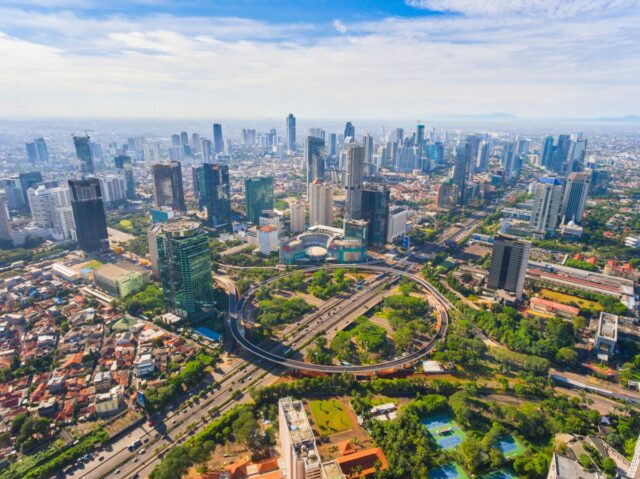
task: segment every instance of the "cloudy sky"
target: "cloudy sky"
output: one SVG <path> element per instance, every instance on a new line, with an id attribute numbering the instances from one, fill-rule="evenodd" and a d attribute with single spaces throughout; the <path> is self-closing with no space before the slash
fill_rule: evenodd
<path id="1" fill-rule="evenodd" d="M 531 118 L 615 116 L 640 113 L 640 1 L 633 0 L 205 0 L 0 0 L 0 117 L 170 117 L 237 118 L 280 117 L 291 111 L 301 118 L 403 118 L 426 119 L 443 115 L 505 112 Z"/>

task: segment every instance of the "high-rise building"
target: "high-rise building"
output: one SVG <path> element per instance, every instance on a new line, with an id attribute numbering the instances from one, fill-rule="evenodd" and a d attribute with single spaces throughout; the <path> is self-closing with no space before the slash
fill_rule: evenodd
<path id="1" fill-rule="evenodd" d="M 191 144 L 192 152 L 195 154 L 200 153 L 201 143 L 200 139 L 200 135 L 196 132 L 193 132 L 191 138 Z"/>
<path id="2" fill-rule="evenodd" d="M 333 188 L 331 184 L 322 182 L 317 180 L 309 185 L 309 222 L 310 226 L 320 225 L 327 226 L 333 226 Z"/>
<path id="3" fill-rule="evenodd" d="M 488 170 L 490 157 L 492 148 L 492 144 L 489 140 L 484 140 L 481 145 L 476 165 L 476 171 L 481 172 L 485 172 Z"/>
<path id="4" fill-rule="evenodd" d="M 114 158 L 115 168 L 121 171 L 125 177 L 126 191 L 126 197 L 129 199 L 135 199 L 135 182 L 133 174 L 133 169 L 131 157 L 126 155 L 119 155 Z"/>
<path id="5" fill-rule="evenodd" d="M 38 171 L 28 172 L 18 174 L 18 179 L 19 187 L 22 193 L 23 204 L 26 204 L 28 207 L 28 190 L 43 182 L 42 174 Z"/>
<path id="6" fill-rule="evenodd" d="M 95 170 L 90 142 L 90 138 L 87 134 L 86 136 L 74 136 L 73 139 L 77 158 L 79 162 L 79 169 L 81 174 L 91 176 L 95 175 Z"/>
<path id="7" fill-rule="evenodd" d="M 488 279 L 488 288 L 495 290 L 503 290 L 515 294 L 516 300 L 521 300 L 526 274 L 531 246 L 531 242 L 504 235 L 498 235 L 494 240 Z"/>
<path id="8" fill-rule="evenodd" d="M 362 212 L 361 219 L 368 221 L 368 235 L 369 245 L 380 246 L 385 245 L 387 238 L 390 198 L 390 190 L 386 185 L 378 184 L 365 184 L 362 193 Z"/>
<path id="9" fill-rule="evenodd" d="M 436 203 L 439 208 L 449 209 L 455 206 L 458 199 L 458 188 L 452 179 L 446 179 L 439 185 L 437 193 Z"/>
<path id="10" fill-rule="evenodd" d="M 172 142 L 172 146 L 180 146 L 181 144 L 181 139 L 180 135 L 176 134 L 172 134 L 171 138 Z"/>
<path id="11" fill-rule="evenodd" d="M 290 205 L 290 226 L 291 232 L 296 233 L 304 231 L 305 221 L 305 204 L 302 202 L 295 202 Z"/>
<path id="12" fill-rule="evenodd" d="M 374 175 L 377 169 L 374 160 L 374 143 L 373 138 L 368 132 L 363 138 L 363 143 L 365 150 L 365 162 L 367 169 L 369 175 Z"/>
<path id="13" fill-rule="evenodd" d="M 103 202 L 107 205 L 113 207 L 123 203 L 127 197 L 126 179 L 124 175 L 118 174 L 106 174 L 99 177 L 103 198 Z"/>
<path id="14" fill-rule="evenodd" d="M 556 228 L 562 203 L 563 189 L 563 184 L 562 180 L 552 177 L 542 177 L 534 186 L 534 196 L 530 224 L 530 228 L 535 232 L 541 234 L 545 234 L 552 231 Z"/>
<path id="15" fill-rule="evenodd" d="M 186 212 L 182 177 L 181 164 L 179 161 L 171 161 L 167 163 L 161 163 L 153 165 L 152 170 L 154 185 L 154 199 L 156 207 L 168 206 L 175 210 Z"/>
<path id="16" fill-rule="evenodd" d="M 71 203 L 76 231 L 78 247 L 84 251 L 91 252 L 101 248 L 108 243 L 108 238 L 105 209 L 104 207 L 100 185 L 100 181 L 96 178 L 88 178 L 86 179 L 71 179 L 68 181 L 71 198 Z"/>
<path id="17" fill-rule="evenodd" d="M 272 210 L 274 202 L 273 189 L 273 177 L 259 177 L 257 178 L 245 178 L 245 205 L 248 221 L 255 225 L 259 224 L 259 220 L 260 216 L 264 210 Z"/>
<path id="18" fill-rule="evenodd" d="M 419 123 L 416 127 L 416 145 L 420 148 L 422 148 L 422 146 L 425 142 L 425 125 Z"/>
<path id="19" fill-rule="evenodd" d="M 287 149 L 290 152 L 296 152 L 296 119 L 291 112 L 286 119 Z"/>
<path id="20" fill-rule="evenodd" d="M 309 131 L 309 136 L 322 139 L 322 140 L 326 140 L 325 139 L 326 132 L 323 129 L 319 128 L 310 128 Z"/>
<path id="21" fill-rule="evenodd" d="M 218 123 L 213 123 L 213 147 L 216 154 L 224 152 L 224 144 L 222 132 L 222 126 Z"/>
<path id="22" fill-rule="evenodd" d="M 572 141 L 570 135 L 559 135 L 557 144 L 554 148 L 549 167 L 550 170 L 559 173 L 565 173 L 569 166 L 570 155 L 572 148 Z"/>
<path id="23" fill-rule="evenodd" d="M 347 147 L 346 158 L 346 166 L 344 187 L 346 192 L 346 219 L 361 219 L 362 197 L 362 187 L 364 176 L 365 150 L 364 147 L 354 143 L 350 143 Z"/>
<path id="24" fill-rule="evenodd" d="M 0 242 L 11 243 L 13 242 L 12 229 L 10 218 L 7 205 L 6 200 L 4 196 L 0 196 Z"/>
<path id="25" fill-rule="evenodd" d="M 463 205 L 467 202 L 466 191 L 467 178 L 470 171 L 471 153 L 471 144 L 467 141 L 465 141 L 456 146 L 456 161 L 454 169 L 453 178 L 455 184 L 458 188 L 459 194 L 459 204 Z"/>
<path id="26" fill-rule="evenodd" d="M 210 227 L 224 227 L 229 230 L 232 226 L 231 213 L 231 199 L 229 173 L 228 165 L 222 164 L 206 163 L 202 165 L 202 183 L 201 183 L 203 199 L 203 204 L 206 208 L 207 212 L 207 221 Z"/>
<path id="27" fill-rule="evenodd" d="M 29 142 L 31 143 L 25 143 L 26 150 L 27 154 L 27 159 L 31 165 L 35 166 L 38 162 L 39 159 L 38 156 L 37 148 L 34 142 Z"/>
<path id="28" fill-rule="evenodd" d="M 42 184 L 28 189 L 28 197 L 33 223 L 42 228 L 53 229 L 59 229 L 60 225 L 57 216 L 57 208 L 70 206 L 70 193 L 68 188 L 57 187 L 49 188 Z"/>
<path id="29" fill-rule="evenodd" d="M 315 442 L 315 437 L 302 402 L 298 400 L 293 401 L 289 396 L 278 401 L 280 449 L 283 463 L 282 472 L 287 479 L 319 479 L 323 477 L 321 461 Z"/>
<path id="30" fill-rule="evenodd" d="M 561 216 L 564 223 L 572 221 L 577 224 L 581 224 L 590 187 L 591 174 L 584 172 L 571 172 L 568 176 L 564 191 Z"/>
<path id="31" fill-rule="evenodd" d="M 344 138 L 355 138 L 355 128 L 352 122 L 347 122 L 345 126 L 344 133 Z"/>
<path id="32" fill-rule="evenodd" d="M 207 233 L 202 229 L 200 223 L 190 220 L 176 220 L 157 224 L 151 226 L 151 236 L 156 240 L 158 270 L 166 308 L 173 313 L 189 321 L 202 319 L 211 314 L 214 308 L 214 302 L 212 286 L 212 268 L 211 255 Z"/>
<path id="33" fill-rule="evenodd" d="M 333 157 L 337 156 L 337 134 L 335 133 L 330 133 L 329 138 L 329 155 Z"/>
<path id="34" fill-rule="evenodd" d="M 144 143 L 143 148 L 144 161 L 148 163 L 156 163 L 160 162 L 160 145 L 156 142 L 152 143 Z"/>
<path id="35" fill-rule="evenodd" d="M 326 156 L 324 139 L 312 136 L 308 136 L 305 145 L 305 155 L 307 175 L 307 185 L 311 183 L 317 179 L 321 181 L 324 181 L 325 165 L 325 156 Z"/>
<path id="36" fill-rule="evenodd" d="M 33 165 L 37 163 L 44 163 L 48 162 L 49 158 L 48 150 L 46 144 L 45 140 L 42 138 L 37 138 L 30 143 L 26 143 L 27 154 L 29 162 Z"/>
<path id="37" fill-rule="evenodd" d="M 587 143 L 587 138 L 579 138 L 573 143 L 572 147 L 569 167 L 568 172 L 580 172 L 584 171 Z"/>
<path id="38" fill-rule="evenodd" d="M 407 231 L 407 220 L 408 212 L 406 208 L 396 208 L 389 211 L 387 235 L 387 242 L 391 243 L 405 235 Z"/>
<path id="39" fill-rule="evenodd" d="M 476 134 L 472 135 L 468 135 L 466 140 L 469 145 L 469 156 L 467 170 L 467 174 L 470 174 L 474 172 L 478 161 L 478 157 L 480 153 L 482 140 L 481 136 Z"/>
<path id="40" fill-rule="evenodd" d="M 540 161 L 540 166 L 549 169 L 551 168 L 551 164 L 555 148 L 554 144 L 554 140 L 553 136 L 546 136 L 543 141 L 542 150 Z"/>

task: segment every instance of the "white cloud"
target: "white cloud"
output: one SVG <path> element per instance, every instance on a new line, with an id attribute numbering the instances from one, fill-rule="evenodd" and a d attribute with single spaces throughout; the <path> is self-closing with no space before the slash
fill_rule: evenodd
<path id="1" fill-rule="evenodd" d="M 341 33 L 347 33 L 348 29 L 340 20 L 336 19 L 333 21 L 333 25 L 336 30 Z"/>
<path id="2" fill-rule="evenodd" d="M 639 3 L 635 0 L 405 0 L 408 5 L 418 8 L 448 12 L 457 12 L 470 15 L 476 15 L 497 16 L 507 14 L 527 15 L 534 16 L 564 18 L 574 17 L 578 15 L 607 14 L 636 9 Z"/>
<path id="3" fill-rule="evenodd" d="M 166 16 L 86 18 L 72 12 L 33 13 L 15 8 L 0 10 L 7 33 L 0 35 L 0 102 L 3 116 L 81 116 L 236 117 L 279 116 L 284 110 L 311 117 L 392 117 L 427 118 L 431 115 L 507 111 L 523 116 L 581 116 L 640 112 L 640 42 L 635 29 L 640 22 L 639 14 L 537 18 L 531 15 L 449 15 L 350 23 L 336 20 L 333 25 L 337 32 L 327 36 L 311 36 L 317 29 L 309 24 L 274 25 L 247 19 Z"/>

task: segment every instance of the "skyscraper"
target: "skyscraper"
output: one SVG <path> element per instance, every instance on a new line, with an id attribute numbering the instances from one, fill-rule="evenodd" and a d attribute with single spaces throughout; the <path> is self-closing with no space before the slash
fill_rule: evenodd
<path id="1" fill-rule="evenodd" d="M 117 155 L 114 159 L 115 168 L 121 171 L 125 177 L 126 191 L 126 195 L 128 199 L 135 199 L 135 182 L 133 174 L 133 170 L 131 157 L 126 155 Z"/>
<path id="2" fill-rule="evenodd" d="M 371 175 L 375 174 L 376 170 L 376 166 L 374 162 L 374 144 L 373 137 L 368 133 L 363 136 L 363 143 L 365 150 L 365 162 L 368 168 L 367 169 L 368 173 Z"/>
<path id="3" fill-rule="evenodd" d="M 222 128 L 221 124 L 215 123 L 213 125 L 213 140 L 214 150 L 215 154 L 224 152 L 224 145 L 222 133 Z"/>
<path id="4" fill-rule="evenodd" d="M 489 165 L 489 161 L 491 153 L 492 145 L 490 141 L 484 140 L 481 144 L 476 166 L 476 171 L 481 172 L 487 172 Z"/>
<path id="5" fill-rule="evenodd" d="M 209 247 L 208 236 L 198 222 L 189 220 L 178 220 L 152 225 L 150 237 L 156 240 L 158 271 L 162 287 L 165 305 L 169 311 L 189 321 L 206 318 L 213 311 L 214 305 L 211 274 L 212 270 L 211 253 Z"/>
<path id="6" fill-rule="evenodd" d="M 468 135 L 466 140 L 469 145 L 469 156 L 467 170 L 467 174 L 470 174 L 476 171 L 475 169 L 478 161 L 478 157 L 480 152 L 482 139 L 479 135 Z"/>
<path id="7" fill-rule="evenodd" d="M 422 148 L 422 146 L 425 142 L 425 125 L 419 123 L 416 127 L 416 145 L 420 148 Z"/>
<path id="8" fill-rule="evenodd" d="M 296 119 L 291 112 L 286 119 L 287 149 L 290 152 L 296 152 Z"/>
<path id="9" fill-rule="evenodd" d="M 155 206 L 159 207 L 166 206 L 179 211 L 186 211 L 184 196 L 181 166 L 180 161 L 171 161 L 167 163 L 161 163 L 153 165 L 152 170 L 154 185 L 154 194 Z"/>
<path id="10" fill-rule="evenodd" d="M 202 165 L 202 186 L 203 203 L 207 210 L 207 221 L 210 227 L 225 227 L 229 230 L 232 226 L 231 213 L 231 200 L 229 174 L 228 165 L 220 164 L 206 163 Z"/>
<path id="11" fill-rule="evenodd" d="M 28 190 L 33 187 L 43 182 L 42 174 L 38 171 L 32 171 L 30 172 L 20 173 L 18 177 L 19 186 L 22 193 L 23 200 L 24 204 L 28 205 Z"/>
<path id="12" fill-rule="evenodd" d="M 33 144 L 35 145 L 37 156 L 37 161 L 43 163 L 49 162 L 49 155 L 46 143 L 43 138 L 38 138 L 33 140 Z"/>
<path id="13" fill-rule="evenodd" d="M 258 178 L 245 178 L 245 202 L 247 218 L 251 223 L 255 225 L 259 224 L 259 219 L 263 210 L 272 210 L 274 202 L 273 193 L 273 177 L 260 177 Z"/>
<path id="14" fill-rule="evenodd" d="M 572 147 L 572 141 L 570 135 L 559 135 L 557 144 L 554 148 L 549 167 L 550 170 L 559 173 L 565 173 L 568 168 L 569 159 Z"/>
<path id="15" fill-rule="evenodd" d="M 355 138 L 355 128 L 352 122 L 347 122 L 345 126 L 344 133 L 344 138 Z"/>
<path id="16" fill-rule="evenodd" d="M 95 168 L 94 166 L 90 143 L 90 138 L 87 134 L 86 136 L 75 136 L 73 137 L 77 158 L 79 162 L 79 167 L 81 175 L 87 175 L 91 176 L 95 175 Z"/>
<path id="17" fill-rule="evenodd" d="M 91 252 L 107 245 L 108 241 L 108 237 L 105 211 L 101 192 L 100 181 L 96 178 L 89 178 L 85 179 L 71 179 L 68 181 L 71 198 L 71 205 L 75 224 L 78 247 L 84 251 Z"/>
<path id="18" fill-rule="evenodd" d="M 453 178 L 455 184 L 458 188 L 459 194 L 459 204 L 463 205 L 467 202 L 466 191 L 467 177 L 469 173 L 471 158 L 471 144 L 467 141 L 465 141 L 456 146 L 456 161 L 454 169 Z"/>
<path id="19" fill-rule="evenodd" d="M 329 138 L 329 155 L 333 157 L 337 156 L 337 134 L 335 133 L 330 133 Z"/>
<path id="20" fill-rule="evenodd" d="M 350 143 L 347 147 L 346 158 L 346 167 L 344 187 L 346 192 L 346 219 L 361 219 L 362 195 L 362 185 L 364 176 L 365 151 L 364 147 L 354 143 Z"/>
<path id="21" fill-rule="evenodd" d="M 362 193 L 362 219 L 368 222 L 368 239 L 369 245 L 381 246 L 385 244 L 387 239 L 388 223 L 390 199 L 390 190 L 386 185 L 378 184 L 365 184 Z"/>
<path id="22" fill-rule="evenodd" d="M 498 235 L 494 240 L 488 279 L 488 288 L 495 290 L 504 290 L 508 292 L 514 293 L 517 300 L 521 300 L 526 274 L 531 246 L 531 242 L 504 235 Z"/>
<path id="23" fill-rule="evenodd" d="M 318 179 L 322 182 L 324 180 L 325 166 L 325 144 L 324 139 L 312 136 L 308 136 L 305 145 L 305 155 L 307 175 L 307 185 Z"/>
<path id="24" fill-rule="evenodd" d="M 568 172 L 579 172 L 584 171 L 586 153 L 587 143 L 587 138 L 578 138 L 573 144 Z"/>
<path id="25" fill-rule="evenodd" d="M 333 226 L 333 187 L 328 183 L 324 183 L 317 180 L 309 185 L 309 205 L 310 209 L 309 214 L 309 222 L 310 226 L 320 225 L 329 226 Z"/>
<path id="26" fill-rule="evenodd" d="M 543 234 L 554 231 L 557 225 L 562 202 L 563 188 L 563 183 L 561 179 L 550 177 L 542 177 L 534 186 L 534 196 L 530 224 L 531 229 L 536 233 Z"/>
<path id="27" fill-rule="evenodd" d="M 0 195 L 0 242 L 11 243 L 13 242 L 12 229 L 10 218 L 5 197 Z"/>
<path id="28" fill-rule="evenodd" d="M 548 169 L 551 167 L 551 163 L 555 148 L 554 144 L 554 140 L 553 136 L 546 136 L 543 141 L 542 150 L 540 161 L 540 166 Z"/>
<path id="29" fill-rule="evenodd" d="M 290 204 L 290 230 L 294 233 L 298 233 L 304 231 L 305 221 L 305 204 L 302 202 L 296 202 Z"/>
<path id="30" fill-rule="evenodd" d="M 325 140 L 326 133 L 323 129 L 319 128 L 310 128 L 309 131 L 309 136 L 322 139 L 323 140 Z"/>
<path id="31" fill-rule="evenodd" d="M 562 211 L 561 216 L 564 223 L 572 221 L 577 224 L 581 224 L 588 194 L 590 188 L 591 174 L 582 172 L 571 172 L 568 176 L 567 182 L 565 186 L 562 204 Z"/>
<path id="32" fill-rule="evenodd" d="M 39 158 L 38 157 L 37 148 L 34 142 L 29 142 L 31 143 L 25 143 L 26 150 L 27 154 L 27 159 L 31 165 L 35 166 L 38 162 Z"/>

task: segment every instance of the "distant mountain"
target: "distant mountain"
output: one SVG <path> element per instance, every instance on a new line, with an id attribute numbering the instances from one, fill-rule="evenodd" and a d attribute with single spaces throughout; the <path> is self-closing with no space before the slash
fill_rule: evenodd
<path id="1" fill-rule="evenodd" d="M 596 121 L 617 122 L 640 122 L 640 115 L 625 115 L 627 116 L 607 117 L 601 117 L 595 118 L 592 120 Z"/>
<path id="2" fill-rule="evenodd" d="M 483 114 L 452 115 L 448 115 L 440 117 L 438 117 L 442 119 L 463 120 L 488 121 L 498 121 L 515 120 L 519 118 L 511 113 L 497 112 L 493 113 Z"/>

